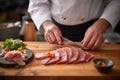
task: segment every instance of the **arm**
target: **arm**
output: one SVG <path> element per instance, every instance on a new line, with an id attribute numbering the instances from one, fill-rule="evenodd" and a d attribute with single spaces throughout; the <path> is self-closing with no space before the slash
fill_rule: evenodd
<path id="1" fill-rule="evenodd" d="M 120 0 L 112 0 L 106 7 L 103 13 L 100 18 L 102 18 L 108 21 L 111 25 L 114 30 L 115 28 L 115 27 L 120 20 Z"/>
<path id="2" fill-rule="evenodd" d="M 113 30 L 120 19 L 120 9 L 119 11 L 120 7 L 120 0 L 112 0 L 108 6 L 107 5 L 101 17 L 100 16 L 100 20 L 99 18 L 90 28 L 89 27 L 85 34 L 84 39 L 82 41 L 82 45 L 88 48 L 88 49 L 92 49 L 92 50 L 96 49 L 100 47 L 103 41 L 103 32 L 111 25 L 113 28 Z"/>
<path id="3" fill-rule="evenodd" d="M 45 38 L 47 42 L 55 44 L 62 44 L 62 35 L 60 30 L 51 20 L 50 4 L 49 0 L 30 0 L 30 2 L 28 10 L 33 20 L 36 25 L 38 30 L 42 31 L 40 32 L 45 32 Z"/>
<path id="4" fill-rule="evenodd" d="M 82 41 L 82 46 L 83 46 L 91 50 L 93 50 L 98 49 L 101 45 L 103 41 L 103 33 L 110 25 L 110 24 L 107 20 L 103 19 L 100 19 L 96 21 L 93 25 L 88 28 L 86 32 L 83 40 Z"/>
<path id="5" fill-rule="evenodd" d="M 50 4 L 48 0 L 30 0 L 29 7 L 28 6 L 28 11 L 30 14 L 38 30 L 40 30 L 42 23 L 47 20 L 51 20 L 50 8 L 49 10 L 50 6 Z"/>

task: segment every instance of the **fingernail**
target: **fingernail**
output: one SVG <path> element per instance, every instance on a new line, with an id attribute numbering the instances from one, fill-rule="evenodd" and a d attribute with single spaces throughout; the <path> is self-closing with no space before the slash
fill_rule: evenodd
<path id="1" fill-rule="evenodd" d="M 57 43 L 61 45 L 63 43 L 60 41 Z"/>
<path id="2" fill-rule="evenodd" d="M 62 44 L 59 40 L 58 44 Z"/>

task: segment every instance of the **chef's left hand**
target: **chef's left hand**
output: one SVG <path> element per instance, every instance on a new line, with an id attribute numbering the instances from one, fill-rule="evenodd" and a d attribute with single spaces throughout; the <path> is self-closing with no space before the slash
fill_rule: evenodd
<path id="1" fill-rule="evenodd" d="M 99 48 L 103 42 L 103 33 L 106 29 L 106 28 L 110 26 L 110 24 L 107 20 L 103 19 L 100 19 L 96 21 L 93 25 L 88 28 L 86 32 L 83 40 L 82 41 L 82 46 L 83 46 L 89 49 L 90 50 L 94 50 Z"/>

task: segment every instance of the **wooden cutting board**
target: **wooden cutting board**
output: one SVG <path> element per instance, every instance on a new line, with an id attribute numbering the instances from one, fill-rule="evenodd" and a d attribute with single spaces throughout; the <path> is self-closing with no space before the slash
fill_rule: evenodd
<path id="1" fill-rule="evenodd" d="M 102 49 L 100 49 L 96 51 L 87 51 L 90 52 L 90 53 L 95 55 L 95 57 L 103 57 L 112 59 L 115 63 L 114 67 L 113 68 L 109 73 L 105 74 L 99 73 L 94 67 L 91 62 L 86 63 L 74 64 L 58 64 L 48 65 L 48 66 L 40 64 L 39 60 L 34 59 L 28 64 L 24 67 L 20 68 L 21 69 L 7 68 L 8 69 L 0 67 L 0 75 L 11 75 L 15 76 L 16 75 L 21 76 L 19 75 L 26 76 L 120 76 L 120 61 L 119 63 L 120 59 L 120 46 L 119 44 L 115 44 L 113 43 L 111 44 L 103 44 L 101 48 Z M 60 45 L 50 44 L 46 42 L 24 42 L 27 44 L 27 48 L 33 51 L 34 53 L 35 54 L 39 52 L 49 51 L 52 50 L 63 47 L 67 46 L 71 47 L 69 46 L 72 46 L 66 43 L 64 45 Z"/>

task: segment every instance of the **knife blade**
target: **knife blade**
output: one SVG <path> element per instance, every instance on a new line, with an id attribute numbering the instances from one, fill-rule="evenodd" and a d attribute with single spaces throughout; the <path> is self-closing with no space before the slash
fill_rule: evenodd
<path id="1" fill-rule="evenodd" d="M 65 41 L 69 43 L 70 45 L 80 48 L 84 50 L 88 50 L 88 48 L 84 47 L 79 44 L 75 43 L 75 42 L 68 39 L 64 37 L 63 36 L 63 41 Z"/>

